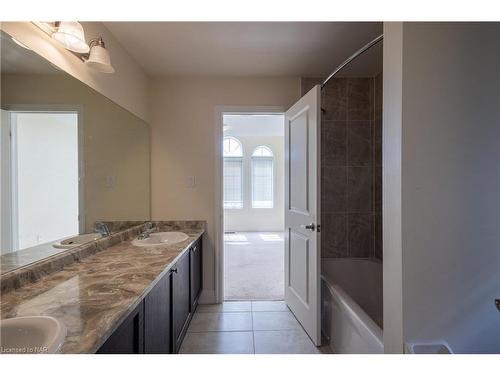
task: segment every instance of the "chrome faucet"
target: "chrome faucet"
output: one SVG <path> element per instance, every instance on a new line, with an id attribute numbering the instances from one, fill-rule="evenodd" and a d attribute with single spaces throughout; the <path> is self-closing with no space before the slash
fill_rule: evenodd
<path id="1" fill-rule="evenodd" d="M 144 227 L 143 231 L 139 234 L 138 239 L 141 240 L 145 239 L 150 237 L 150 235 L 153 231 L 153 224 L 150 222 L 146 222 L 144 225 Z"/>
<path id="2" fill-rule="evenodd" d="M 97 233 L 101 234 L 103 237 L 111 235 L 111 233 L 108 227 L 104 222 L 99 221 L 94 223 L 94 232 Z"/>

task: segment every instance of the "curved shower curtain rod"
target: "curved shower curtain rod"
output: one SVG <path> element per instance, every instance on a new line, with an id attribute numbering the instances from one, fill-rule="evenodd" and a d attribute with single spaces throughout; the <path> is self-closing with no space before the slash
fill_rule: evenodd
<path id="1" fill-rule="evenodd" d="M 357 51 L 351 56 L 342 63 L 327 77 L 321 85 L 321 89 L 340 71 L 346 66 L 353 60 L 362 54 L 375 45 L 379 42 L 383 40 L 383 34 L 382 34 L 378 36 L 378 37 L 374 39 Z"/>

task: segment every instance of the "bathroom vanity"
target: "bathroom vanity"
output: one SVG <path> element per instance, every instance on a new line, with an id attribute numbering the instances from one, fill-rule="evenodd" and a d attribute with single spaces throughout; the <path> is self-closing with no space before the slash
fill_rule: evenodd
<path id="1" fill-rule="evenodd" d="M 197 239 L 193 244 L 182 251 L 176 261 L 168 271 L 162 273 L 156 283 L 133 310 L 125 316 L 123 321 L 114 331 L 97 352 L 106 354 L 115 353 L 144 353 L 148 354 L 161 353 L 177 353 L 181 345 L 191 318 L 197 306 L 201 290 L 201 240 Z"/>
<path id="2" fill-rule="evenodd" d="M 154 232 L 181 232 L 187 234 L 187 239 L 176 243 L 139 246 L 133 244 L 144 230 L 145 224 L 138 225 L 54 256 L 27 267 L 2 275 L 2 290 L 1 319 L 28 316 L 49 316 L 56 319 L 65 326 L 67 333 L 59 353 L 177 353 L 181 344 L 192 316 L 197 306 L 202 288 L 202 236 L 205 230 L 205 222 L 199 221 L 154 222 Z"/>

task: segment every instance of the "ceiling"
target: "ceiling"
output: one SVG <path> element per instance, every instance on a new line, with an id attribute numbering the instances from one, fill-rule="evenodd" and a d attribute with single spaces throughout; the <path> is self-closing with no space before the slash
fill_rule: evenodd
<path id="1" fill-rule="evenodd" d="M 105 25 L 149 76 L 205 76 L 210 77 L 233 76 L 292 76 L 323 77 L 327 75 L 338 65 L 362 46 L 382 33 L 382 23 L 374 22 L 104 22 Z M 373 75 L 381 70 L 381 53 L 367 54 L 363 63 L 351 74 L 362 75 Z"/>

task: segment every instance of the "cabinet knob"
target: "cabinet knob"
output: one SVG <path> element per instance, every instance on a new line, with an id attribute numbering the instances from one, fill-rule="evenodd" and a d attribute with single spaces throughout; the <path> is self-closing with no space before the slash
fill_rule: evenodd
<path id="1" fill-rule="evenodd" d="M 179 269 L 175 268 L 171 270 L 172 273 L 176 273 L 179 271 L 177 270 Z"/>

